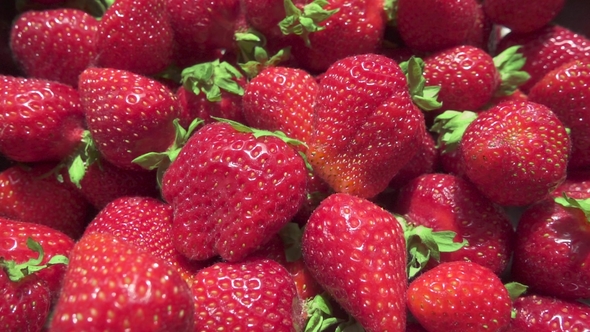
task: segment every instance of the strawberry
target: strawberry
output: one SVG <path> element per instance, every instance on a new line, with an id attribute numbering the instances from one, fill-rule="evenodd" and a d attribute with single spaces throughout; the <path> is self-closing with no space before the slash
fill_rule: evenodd
<path id="1" fill-rule="evenodd" d="M 424 174 L 433 173 L 438 170 L 439 162 L 439 154 L 434 140 L 430 133 L 426 130 L 424 130 L 422 142 L 413 158 L 409 162 L 405 164 L 389 183 L 388 188 L 396 190 L 402 187 L 415 178 Z"/>
<path id="2" fill-rule="evenodd" d="M 542 104 L 550 108 L 570 131 L 572 146 L 571 158 L 568 165 L 569 169 L 587 169 L 590 165 L 590 108 L 587 107 L 586 102 L 590 96 L 590 59 L 584 58 L 563 65 L 548 73 L 531 88 L 528 97 L 530 101 Z"/>
<path id="3" fill-rule="evenodd" d="M 17 282 L 11 281 L 4 270 L 0 268 L 0 295 L 3 300 L 0 306 L 0 327 L 6 331 L 43 331 L 45 322 L 51 311 L 51 303 L 49 291 L 42 281 L 34 277 L 30 277 Z"/>
<path id="4" fill-rule="evenodd" d="M 10 46 L 15 57 L 21 65 L 27 76 L 56 81 L 72 86 L 77 86 L 80 73 L 90 65 L 96 55 L 96 46 L 95 39 L 98 29 L 99 21 L 82 10 L 64 8 L 41 11 L 29 11 L 22 14 L 14 23 L 12 27 Z"/>
<path id="5" fill-rule="evenodd" d="M 401 37 L 407 46 L 418 51 L 430 52 L 442 50 L 449 47 L 458 46 L 466 43 L 472 35 L 474 29 L 479 26 L 478 17 L 479 5 L 476 0 L 398 0 L 397 5 L 397 27 Z"/>
<path id="6" fill-rule="evenodd" d="M 122 331 L 131 328 L 143 331 L 194 331 L 194 306 L 189 287 L 176 270 L 158 258 L 108 234 L 89 234 L 76 243 L 70 255 L 70 263 L 64 277 L 63 287 L 50 323 L 50 331 L 112 330 Z"/>
<path id="7" fill-rule="evenodd" d="M 102 156 L 109 162 L 116 166 L 130 170 L 142 170 L 142 166 L 132 163 L 134 159 L 149 152 L 162 152 L 166 150 L 173 144 L 176 135 L 173 120 L 181 116 L 181 107 L 175 95 L 162 84 L 152 79 L 126 71 L 107 68 L 88 68 L 80 76 L 79 92 L 89 130 Z"/>
<path id="8" fill-rule="evenodd" d="M 590 195 L 583 192 L 564 192 L 562 197 L 558 197 L 553 200 L 548 199 L 531 206 L 525 210 L 519 220 L 516 231 L 517 239 L 515 244 L 514 259 L 512 270 L 512 275 L 515 280 L 528 285 L 530 289 L 538 293 L 568 299 L 590 298 L 590 275 L 588 247 L 590 240 L 590 206 L 588 206 Z"/>
<path id="9" fill-rule="evenodd" d="M 0 173 L 0 216 L 18 221 L 29 222 L 44 225 L 60 231 L 75 239 L 81 235 L 87 222 L 86 218 L 89 205 L 85 199 L 79 194 L 70 182 L 60 182 L 52 172 L 56 165 L 51 164 L 38 164 L 25 169 L 21 166 L 13 166 Z"/>
<path id="10" fill-rule="evenodd" d="M 0 121 L 2 125 L 0 132 L 0 152 L 9 158 L 19 162 L 59 161 L 72 153 L 81 140 L 84 129 L 84 115 L 80 103 L 80 99 L 77 91 L 71 87 L 57 82 L 38 79 L 30 79 L 7 76 L 0 76 Z"/>
<path id="11" fill-rule="evenodd" d="M 204 265 L 199 262 L 191 262 L 174 249 L 171 236 L 172 220 L 172 207 L 154 198 L 142 197 L 122 197 L 112 201 L 98 213 L 86 229 L 84 235 L 97 233 L 110 234 L 122 241 L 135 245 L 139 250 L 148 252 L 161 259 L 175 268 L 190 285 L 193 275 Z"/>
<path id="12" fill-rule="evenodd" d="M 199 271 L 195 277 L 195 281 L 191 288 L 195 302 L 195 331 L 225 330 L 230 331 L 244 330 L 261 331 L 302 331 L 301 306 L 293 280 L 287 270 L 278 263 L 271 260 L 254 260 L 241 263 L 218 263 Z"/>
<path id="13" fill-rule="evenodd" d="M 173 32 L 166 9 L 166 0 L 119 0 L 114 3 L 104 14 L 100 21 L 96 38 L 97 56 L 95 62 L 97 66 L 124 70 L 144 75 L 155 74 L 165 69 L 171 62 L 173 47 Z"/>
<path id="14" fill-rule="evenodd" d="M 517 33 L 526 33 L 535 31 L 550 23 L 554 19 L 564 6 L 566 0 L 548 0 L 538 1 L 534 3 L 524 0 L 485 0 L 483 3 L 483 8 L 487 16 L 496 24 L 502 25 Z"/>
<path id="15" fill-rule="evenodd" d="M 455 242 L 467 240 L 468 244 L 457 251 L 440 254 L 440 262 L 459 261 L 472 261 L 492 270 L 495 274 L 500 275 L 506 268 L 512 252 L 512 241 L 514 233 L 511 223 L 504 211 L 498 206 L 490 201 L 469 182 L 456 176 L 448 174 L 425 174 L 413 180 L 401 189 L 393 209 L 397 213 L 403 215 L 407 221 L 415 225 L 425 226 L 435 231 L 452 231 L 456 233 Z M 430 262 L 432 267 L 434 263 Z"/>
<path id="16" fill-rule="evenodd" d="M 368 331 L 402 331 L 406 324 L 405 299 L 404 293 L 407 285 L 406 268 L 406 250 L 403 229 L 393 215 L 367 200 L 339 192 L 330 196 L 321 202 L 317 209 L 313 212 L 304 230 L 302 241 L 302 250 L 303 258 L 311 274 L 324 289 L 350 314 Z"/>
<path id="17" fill-rule="evenodd" d="M 586 38 L 562 26 L 556 25 L 547 25 L 547 26 L 529 33 L 520 34 L 511 32 L 501 39 L 497 46 L 497 51 L 501 52 L 512 46 L 519 45 L 523 46 L 518 50 L 527 61 L 521 69 L 530 75 L 530 79 L 519 88 L 526 94 L 529 92 L 533 85 L 550 71 L 564 64 L 577 59 L 587 58 L 590 54 L 590 41 Z"/>
<path id="18" fill-rule="evenodd" d="M 501 331 L 509 326 L 511 315 L 511 301 L 508 292 L 497 275 L 490 270 L 475 263 L 466 261 L 456 261 L 443 263 L 419 276 L 418 278 L 411 282 L 407 291 L 407 304 L 409 310 L 420 324 L 428 331 Z"/>
<path id="19" fill-rule="evenodd" d="M 307 155 L 317 175 L 327 182 L 337 192 L 342 192 L 368 198 L 373 197 L 385 189 L 397 172 L 412 158 L 421 142 L 424 129 L 424 122 L 422 112 L 412 104 L 406 78 L 399 65 L 392 60 L 381 55 L 367 54 L 345 58 L 338 61 L 325 73 L 321 81 L 312 124 L 311 138 L 308 143 Z"/>
<path id="20" fill-rule="evenodd" d="M 590 307 L 581 303 L 557 298 L 537 295 L 526 295 L 516 299 L 513 303 L 515 312 L 515 316 L 511 321 L 510 327 L 506 332 L 534 331 L 541 332 L 566 331 L 585 331 L 590 330 Z"/>
<path id="21" fill-rule="evenodd" d="M 172 234 L 174 244 L 178 250 L 191 259 L 204 260 L 219 254 L 226 261 L 239 261 L 260 247 L 282 228 L 295 214 L 303 202 L 305 192 L 307 171 L 304 161 L 290 145 L 270 132 L 254 131 L 237 123 L 216 123 L 206 124 L 191 137 L 163 176 L 162 189 L 164 199 L 174 207 L 174 213 Z"/>
<path id="22" fill-rule="evenodd" d="M 562 196 L 563 192 L 576 195 L 581 194 L 590 194 L 590 170 L 582 170 L 576 171 L 568 172 L 566 179 L 561 185 L 556 188 L 552 194 L 553 197 L 558 197 Z"/>
<path id="23" fill-rule="evenodd" d="M 529 102 L 504 102 L 482 113 L 468 125 L 460 141 L 460 152 L 465 174 L 483 194 L 500 205 L 524 206 L 543 199 L 565 179 L 570 149 L 570 141 L 564 125 L 550 109 L 540 104 Z"/>

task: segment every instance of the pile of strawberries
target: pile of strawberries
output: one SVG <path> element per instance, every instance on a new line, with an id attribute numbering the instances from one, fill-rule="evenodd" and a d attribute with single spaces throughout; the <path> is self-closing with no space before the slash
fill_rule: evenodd
<path id="1" fill-rule="evenodd" d="M 590 241 L 590 36 L 554 22 L 566 0 L 213 0 L 30 0 L 2 3 L 0 67 L 0 331 L 382 331 L 590 331 Z"/>

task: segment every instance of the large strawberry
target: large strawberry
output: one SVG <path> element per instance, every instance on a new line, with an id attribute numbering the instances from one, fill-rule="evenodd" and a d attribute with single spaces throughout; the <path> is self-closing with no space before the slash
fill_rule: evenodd
<path id="1" fill-rule="evenodd" d="M 80 75 L 79 92 L 88 127 L 99 151 L 106 160 L 114 165 L 125 169 L 136 170 L 143 169 L 132 161 L 138 157 L 150 152 L 164 152 L 173 144 L 176 136 L 176 130 L 173 120 L 181 116 L 180 104 L 174 94 L 161 83 L 152 79 L 127 71 L 108 68 L 89 68 Z"/>
<path id="2" fill-rule="evenodd" d="M 572 147 L 571 157 L 568 165 L 569 169 L 587 169 L 590 165 L 590 108 L 586 103 L 590 96 L 590 58 L 583 58 L 563 65 L 548 73 L 531 88 L 528 97 L 530 101 L 542 104 L 550 108 L 570 131 Z"/>
<path id="3" fill-rule="evenodd" d="M 413 104 L 409 93 L 407 80 L 399 65 L 392 60 L 381 55 L 367 54 L 345 58 L 337 62 L 323 75 L 312 120 L 312 131 L 308 146 L 307 155 L 316 173 L 336 191 L 368 198 L 375 196 L 386 188 L 389 182 L 402 167 L 412 158 L 420 144 L 424 130 L 424 122 L 422 112 Z"/>
<path id="4" fill-rule="evenodd" d="M 496 24 L 502 25 L 517 33 L 526 33 L 534 31 L 541 28 L 552 21 L 562 9 L 566 1 L 564 0 L 545 0 L 532 2 L 527 0 L 485 0 L 483 3 L 483 8 L 487 16 Z"/>
<path id="5" fill-rule="evenodd" d="M 405 291 L 407 285 L 406 268 L 406 246 L 402 227 L 393 215 L 367 200 L 346 194 L 341 193 L 332 195 L 325 199 L 312 214 L 305 228 L 302 240 L 302 252 L 304 260 L 310 272 L 322 287 L 349 313 L 368 331 L 402 331 L 406 324 Z"/>
<path id="6" fill-rule="evenodd" d="M 408 309 L 423 327 L 428 331 L 447 331 L 451 332 L 474 331 L 502 331 L 509 325 L 511 316 L 511 301 L 508 292 L 497 275 L 492 271 L 473 262 L 459 261 L 442 263 L 433 269 L 426 272 L 410 283 L 407 293 L 407 301 Z"/>
<path id="7" fill-rule="evenodd" d="M 14 55 L 23 68 L 27 76 L 57 81 L 73 86 L 77 86 L 80 73 L 90 65 L 96 55 L 96 44 L 95 39 L 99 23 L 95 18 L 81 10 L 64 8 L 41 11 L 28 11 L 23 14 L 14 22 L 11 33 L 11 48 Z"/>
<path id="8" fill-rule="evenodd" d="M 590 306 L 578 302 L 565 300 L 557 298 L 538 295 L 526 295 L 517 298 L 513 303 L 514 312 L 514 317 L 511 321 L 510 327 L 506 332 L 513 332 L 532 331 L 539 332 L 570 331 L 586 331 L 590 330 Z"/>
<path id="9" fill-rule="evenodd" d="M 74 247 L 70 255 L 70 263 L 64 277 L 64 284 L 50 324 L 50 331 L 110 330 L 122 331 L 133 328 L 142 331 L 194 331 L 194 306 L 189 287 L 176 270 L 155 256 L 137 249 L 134 245 L 107 234 L 91 234 L 82 238 Z"/>
<path id="10" fill-rule="evenodd" d="M 219 254 L 224 260 L 239 261 L 260 247 L 282 228 L 295 214 L 303 202 L 306 185 L 307 171 L 304 161 L 294 148 L 273 133 L 252 130 L 236 123 L 217 123 L 206 124 L 190 138 L 164 175 L 162 183 L 163 197 L 174 207 L 173 230 L 173 240 L 178 250 L 191 259 L 205 260 Z"/>
<path id="11" fill-rule="evenodd" d="M 106 67 L 130 71 L 140 74 L 150 75 L 158 73 L 171 64 L 173 47 L 173 31 L 167 13 L 165 0 L 119 0 L 114 3 L 105 13 L 101 19 L 98 30 L 96 43 L 97 51 L 96 65 Z"/>
<path id="12" fill-rule="evenodd" d="M 72 153 L 81 140 L 84 129 L 84 115 L 81 107 L 78 93 L 74 88 L 57 82 L 38 79 L 30 79 L 8 76 L 0 76 L 0 121 L 2 128 L 0 132 L 0 152 L 9 158 L 19 162 L 59 161 Z"/>

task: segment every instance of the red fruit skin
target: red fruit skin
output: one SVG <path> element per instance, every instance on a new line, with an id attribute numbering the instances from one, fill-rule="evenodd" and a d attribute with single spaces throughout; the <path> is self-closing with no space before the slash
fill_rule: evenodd
<path id="1" fill-rule="evenodd" d="M 152 79 L 126 71 L 107 68 L 89 68 L 80 75 L 79 90 L 88 128 L 102 156 L 109 162 L 118 167 L 129 170 L 144 170 L 142 167 L 132 162 L 135 158 L 150 152 L 164 152 L 171 146 L 175 138 L 175 131 L 173 120 L 181 117 L 181 107 L 175 95 L 162 84 Z"/>
<path id="2" fill-rule="evenodd" d="M 95 39 L 99 23 L 94 17 L 81 10 L 64 8 L 39 11 L 28 11 L 24 13 L 14 22 L 11 32 L 10 46 L 13 53 L 28 77 L 33 77 L 56 81 L 75 87 L 78 83 L 78 77 L 82 71 L 90 65 L 96 55 L 96 48 Z"/>
<path id="3" fill-rule="evenodd" d="M 425 129 L 423 136 L 422 143 L 413 158 L 405 165 L 399 171 L 389 183 L 388 187 L 395 190 L 402 187 L 417 177 L 424 174 L 433 173 L 439 168 L 439 153 L 436 147 L 436 143 L 430 133 Z"/>
<path id="4" fill-rule="evenodd" d="M 549 25 L 532 32 L 523 34 L 513 33 L 509 33 L 499 41 L 496 52 L 499 53 L 512 46 L 519 45 L 523 45 L 518 51 L 526 58 L 526 62 L 521 70 L 526 72 L 530 75 L 530 79 L 519 88 L 524 92 L 528 94 L 529 90 L 550 71 L 557 68 L 562 65 L 577 59 L 586 58 L 590 56 L 590 42 L 587 38 L 559 25 Z"/>
<path id="5" fill-rule="evenodd" d="M 13 220 L 33 223 L 47 226 L 62 232 L 74 239 L 78 239 L 87 223 L 88 202 L 79 194 L 70 182 L 59 182 L 55 175 L 50 173 L 56 165 L 50 164 L 38 164 L 26 169 L 20 166 L 13 166 L 0 173 L 0 216 Z"/>
<path id="6" fill-rule="evenodd" d="M 283 264 L 287 269 L 291 275 L 296 286 L 297 290 L 298 297 L 303 300 L 313 299 L 315 296 L 320 294 L 324 292 L 323 288 L 317 282 L 305 264 L 305 262 L 301 258 L 294 261 Z"/>
<path id="7" fill-rule="evenodd" d="M 404 216 L 410 223 L 427 227 L 437 231 L 452 231 L 456 233 L 455 242 L 467 240 L 469 244 L 454 252 L 440 254 L 440 262 L 461 261 L 470 261 L 481 265 L 491 270 L 499 276 L 506 269 L 512 253 L 514 231 L 510 220 L 501 207 L 493 203 L 479 192 L 475 186 L 466 180 L 450 174 L 426 174 L 415 179 L 401 189 L 393 211 Z M 430 268 L 438 264 L 432 259 L 429 263 Z"/>
<path id="8" fill-rule="evenodd" d="M 194 331 L 194 305 L 189 287 L 176 270 L 151 254 L 137 250 L 135 246 L 107 234 L 89 234 L 77 242 L 70 256 L 70 262 L 64 278 L 64 284 L 50 324 L 50 331 L 77 331 L 104 330 L 121 331 L 132 328 L 141 331 Z"/>
<path id="9" fill-rule="evenodd" d="M 114 3 L 105 13 L 100 21 L 96 39 L 97 55 L 95 62 L 96 66 L 125 70 L 144 75 L 150 75 L 157 74 L 171 64 L 173 45 L 173 31 L 167 13 L 165 0 L 121 0 Z"/>
<path id="10" fill-rule="evenodd" d="M 84 116 L 82 111 L 78 92 L 71 87 L 57 82 L 38 79 L 29 79 L 0 75 L 0 121 L 2 129 L 0 133 L 0 153 L 15 161 L 23 162 L 60 161 L 74 151 L 75 147 L 79 144 L 84 128 Z"/>
<path id="11" fill-rule="evenodd" d="M 568 165 L 569 169 L 588 169 L 590 165 L 590 108 L 587 101 L 590 97 L 590 59 L 582 59 L 567 63 L 550 72 L 534 85 L 530 91 L 528 97 L 530 101 L 542 104 L 550 108 L 570 131 L 572 146 L 571 157 Z"/>
<path id="12" fill-rule="evenodd" d="M 197 271 L 205 266 L 206 263 L 190 261 L 175 249 L 171 239 L 172 217 L 172 207 L 156 199 L 147 197 L 121 197 L 109 203 L 105 208 L 100 211 L 86 229 L 84 235 L 98 233 L 111 235 L 122 241 L 135 245 L 138 250 L 147 252 L 161 259 L 176 269 L 188 284 L 192 284 L 192 278 Z"/>
<path id="13" fill-rule="evenodd" d="M 397 4 L 397 24 L 400 35 L 407 46 L 418 51 L 431 52 L 442 50 L 447 48 L 464 44 L 471 38 L 474 30 L 479 27 L 478 17 L 479 5 L 476 0 L 399 0 Z"/>
<path id="14" fill-rule="evenodd" d="M 256 260 L 239 263 L 218 263 L 202 270 L 195 276 L 195 281 L 191 288 L 194 297 L 195 307 L 195 331 L 216 331 L 220 330 L 233 331 L 243 330 L 260 331 L 274 331 L 289 332 L 302 330 L 302 310 L 292 278 L 285 268 L 275 261 L 269 260 Z"/>
<path id="15" fill-rule="evenodd" d="M 294 149 L 277 137 L 266 136 L 256 139 L 253 134 L 238 132 L 228 124 L 219 122 L 205 125 L 190 138 L 178 156 L 165 173 L 162 182 L 163 198 L 174 207 L 173 240 L 177 249 L 189 258 L 200 260 L 208 259 L 218 254 L 227 261 L 239 261 L 262 246 L 292 218 L 303 203 L 307 181 L 307 171 L 303 160 Z"/>
<path id="16" fill-rule="evenodd" d="M 302 242 L 302 252 L 304 261 L 315 280 L 350 314 L 368 331 L 403 331 L 406 323 L 405 298 L 405 290 L 407 286 L 406 271 L 406 251 L 402 227 L 393 215 L 367 200 L 347 194 L 339 193 L 327 197 L 313 213 L 305 227 Z"/>
<path id="17" fill-rule="evenodd" d="M 491 56 L 482 49 L 467 45 L 452 47 L 435 53 L 425 58 L 424 76 L 428 86 L 441 86 L 438 99 L 443 105 L 443 110 L 477 110 L 489 102 L 500 83 L 501 79 Z M 477 85 L 477 89 L 472 88 Z"/>
<path id="18" fill-rule="evenodd" d="M 511 206 L 524 206 L 542 200 L 560 184 L 566 177 L 567 162 L 570 154 L 570 141 L 564 125 L 550 109 L 540 104 L 529 102 L 505 102 L 480 114 L 467 128 L 460 142 L 461 157 L 466 176 L 486 196 L 497 204 Z"/>
<path id="19" fill-rule="evenodd" d="M 410 283 L 407 293 L 407 304 L 409 310 L 420 324 L 428 331 L 502 331 L 510 324 L 511 302 L 508 292 L 499 278 L 490 270 L 475 263 L 462 261 L 443 263 L 421 275 Z"/>
<path id="20" fill-rule="evenodd" d="M 562 197 L 564 192 L 571 194 L 578 195 L 590 195 L 590 170 L 582 170 L 576 171 L 568 172 L 566 179 L 561 185 L 556 188 L 552 194 L 553 197 Z"/>
<path id="21" fill-rule="evenodd" d="M 581 210 L 565 207 L 551 200 L 546 200 L 527 208 L 519 220 L 516 231 L 516 239 L 512 275 L 514 279 L 529 286 L 534 292 L 566 299 L 573 299 L 590 298 L 590 224 Z M 570 192 L 571 197 L 583 199 L 590 198 L 589 194 Z"/>
<path id="22" fill-rule="evenodd" d="M 366 54 L 342 59 L 334 64 L 322 77 L 313 119 L 311 136 L 306 154 L 316 174 L 329 184 L 334 191 L 346 193 L 366 198 L 374 197 L 385 189 L 397 172 L 413 157 L 421 143 L 424 130 L 424 119 L 421 111 L 413 105 L 408 92 L 407 81 L 398 64 L 385 56 L 374 54 Z M 346 99 L 342 97 L 345 90 Z"/>
<path id="23" fill-rule="evenodd" d="M 561 10 L 566 2 L 565 0 L 547 0 L 532 2 L 525 0 L 487 0 L 483 2 L 483 8 L 486 14 L 494 23 L 508 27 L 512 31 L 519 33 L 526 33 L 535 31 L 550 23 Z"/>
<path id="24" fill-rule="evenodd" d="M 590 308 L 582 303 L 555 298 L 537 295 L 525 295 L 517 299 L 512 303 L 517 315 L 511 320 L 511 324 L 507 332 L 533 331 L 540 332 L 569 331 L 585 331 L 590 330 Z"/>

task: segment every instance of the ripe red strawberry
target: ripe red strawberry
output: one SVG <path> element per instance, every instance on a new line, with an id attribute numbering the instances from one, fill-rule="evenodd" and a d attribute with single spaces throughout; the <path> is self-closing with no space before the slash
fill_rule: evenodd
<path id="1" fill-rule="evenodd" d="M 525 210 L 518 222 L 512 273 L 514 279 L 529 286 L 535 292 L 567 299 L 590 298 L 590 258 L 588 247 L 590 240 L 590 224 L 588 216 L 590 212 L 588 205 L 589 194 L 582 192 L 566 192 L 568 198 L 559 197 L 554 200 L 549 199 L 538 203 Z"/>
<path id="2" fill-rule="evenodd" d="M 173 47 L 173 32 L 166 9 L 166 0 L 119 0 L 114 3 L 105 13 L 101 19 L 98 30 L 96 43 L 97 51 L 96 66 L 105 67 L 130 71 L 138 74 L 149 75 L 158 73 L 171 64 Z"/>
<path id="3" fill-rule="evenodd" d="M 316 173 L 336 191 L 368 198 L 373 197 L 385 189 L 397 172 L 412 158 L 420 144 L 424 130 L 424 122 L 422 112 L 412 104 L 406 78 L 399 65 L 392 60 L 381 55 L 373 54 L 366 54 L 343 59 L 337 62 L 322 76 L 312 123 L 312 131 L 307 155 Z"/>
<path id="4" fill-rule="evenodd" d="M 501 208 L 490 201 L 477 190 L 473 184 L 459 177 L 448 174 L 426 174 L 415 179 L 401 189 L 393 210 L 397 213 L 401 214 L 412 224 L 425 226 L 435 231 L 452 231 L 456 233 L 455 242 L 467 240 L 468 244 L 457 251 L 440 253 L 440 262 L 459 261 L 471 261 L 488 268 L 498 275 L 504 271 L 512 254 L 512 241 L 514 232 L 509 218 Z M 436 265 L 432 260 L 430 266 Z"/>
<path id="5" fill-rule="evenodd" d="M 525 33 L 532 32 L 541 28 L 552 21 L 562 9 L 566 0 L 547 0 L 532 2 L 525 0 L 487 0 L 483 2 L 483 8 L 487 16 L 496 24 L 502 25 L 517 33 Z"/>
<path id="6" fill-rule="evenodd" d="M 519 45 L 523 46 L 518 50 L 526 60 L 526 64 L 521 69 L 530 75 L 530 79 L 520 87 L 524 93 L 528 93 L 532 86 L 550 71 L 560 66 L 573 60 L 590 57 L 590 41 L 586 38 L 564 27 L 557 25 L 549 25 L 529 33 L 520 34 L 511 32 L 501 39 L 497 46 L 497 52 L 500 52 L 512 46 Z"/>
<path id="7" fill-rule="evenodd" d="M 572 147 L 571 157 L 568 165 L 569 169 L 587 169 L 590 165 L 590 109 L 587 105 L 587 101 L 590 97 L 590 58 L 586 58 L 565 64 L 550 72 L 546 75 L 531 88 L 528 97 L 530 101 L 542 104 L 550 108 L 570 131 Z"/>
<path id="8" fill-rule="evenodd" d="M 10 46 L 15 57 L 21 65 L 27 76 L 57 81 L 72 86 L 77 86 L 80 73 L 90 65 L 96 55 L 96 46 L 95 39 L 98 29 L 99 21 L 82 10 L 65 8 L 40 11 L 28 11 L 22 14 L 14 23 L 12 28 Z"/>
<path id="9" fill-rule="evenodd" d="M 474 29 L 478 28 L 479 24 L 478 19 L 479 3 L 475 0 L 399 0 L 397 4 L 397 26 L 401 37 L 408 47 L 421 51 L 430 52 L 442 50 L 451 47 L 465 44 L 472 35 Z"/>
<path id="10" fill-rule="evenodd" d="M 438 170 L 439 162 L 439 154 L 434 140 L 429 131 L 424 130 L 422 142 L 413 158 L 406 164 L 405 164 L 389 183 L 388 187 L 395 190 L 400 188 L 415 178 L 424 174 L 433 173 Z"/>
<path id="11" fill-rule="evenodd" d="M 82 238 L 75 246 L 70 255 L 70 263 L 65 275 L 63 287 L 50 324 L 51 331 L 113 330 L 121 331 L 132 328 L 143 331 L 194 331 L 194 306 L 189 287 L 176 270 L 158 258 L 108 234 L 91 234 Z"/>
<path id="12" fill-rule="evenodd" d="M 42 281 L 34 276 L 29 277 L 17 282 L 11 281 L 4 270 L 0 268 L 0 297 L 3 301 L 0 304 L 0 327 L 4 331 L 42 331 L 51 310 L 51 301 L 49 291 Z"/>
<path id="13" fill-rule="evenodd" d="M 426 272 L 410 283 L 407 293 L 407 304 L 409 310 L 420 324 L 428 331 L 501 331 L 509 326 L 511 315 L 511 302 L 508 292 L 497 275 L 490 270 L 475 263 L 464 261 L 442 263 L 433 269 Z"/>
<path id="14" fill-rule="evenodd" d="M 45 80 L 20 78 L 0 75 L 0 122 L 2 126 L 0 133 L 0 152 L 9 158 L 19 162 L 59 161 L 72 153 L 81 140 L 84 129 L 84 116 L 77 91 L 71 87 L 60 83 Z"/>
<path id="15" fill-rule="evenodd" d="M 173 143 L 176 135 L 173 120 L 181 116 L 180 104 L 174 94 L 162 84 L 152 79 L 126 71 L 107 68 L 89 68 L 80 75 L 79 92 L 89 130 L 102 156 L 109 162 L 116 166 L 131 170 L 143 170 L 141 166 L 133 163 L 134 159 L 150 152 L 165 152 Z"/>
<path id="16" fill-rule="evenodd" d="M 570 141 L 564 125 L 550 109 L 540 104 L 529 102 L 504 102 L 482 113 L 468 126 L 460 141 L 460 151 L 465 174 L 483 194 L 500 205 L 524 206 L 546 198 L 565 178 L 570 149 Z"/>
<path id="17" fill-rule="evenodd" d="M 87 222 L 88 203 L 76 190 L 70 182 L 59 182 L 52 170 L 56 166 L 52 164 L 39 164 L 26 168 L 19 166 L 13 166 L 0 173 L 0 216 L 14 220 L 45 225 L 60 231 L 75 239 L 81 235 Z"/>
<path id="18" fill-rule="evenodd" d="M 307 170 L 304 162 L 295 149 L 280 138 L 259 132 L 253 132 L 246 127 L 225 123 L 211 123 L 198 130 L 188 141 L 164 175 L 162 185 L 163 198 L 174 207 L 173 240 L 177 249 L 191 259 L 204 260 L 219 254 L 226 261 L 239 261 L 260 247 L 282 228 L 295 214 L 303 202 L 305 193 Z M 255 134 L 263 134 L 258 139 Z"/>
<path id="19" fill-rule="evenodd" d="M 200 262 L 189 261 L 174 248 L 171 235 L 172 221 L 172 207 L 154 198 L 142 197 L 121 197 L 111 202 L 97 214 L 93 221 L 89 224 L 85 231 L 84 236 L 95 233 L 104 233 L 112 235 L 122 241 L 135 245 L 139 250 L 149 252 L 174 267 L 189 284 L 192 282 L 192 276 L 205 265 Z"/>
<path id="20" fill-rule="evenodd" d="M 304 230 L 302 241 L 302 250 L 303 258 L 311 274 L 330 295 L 368 331 L 402 331 L 406 324 L 405 297 L 404 293 L 407 285 L 406 268 L 406 249 L 404 235 L 401 225 L 393 215 L 367 200 L 346 194 L 333 194 L 321 202 L 310 218 Z"/>
<path id="21" fill-rule="evenodd" d="M 257 331 L 302 331 L 302 309 L 293 280 L 287 270 L 278 263 L 271 260 L 254 260 L 241 263 L 217 263 L 198 272 L 191 289 L 195 300 L 195 331 L 225 330 L 230 331 L 246 330 Z"/>
<path id="22" fill-rule="evenodd" d="M 526 295 L 516 299 L 513 303 L 513 307 L 515 311 L 515 316 L 511 321 L 510 327 L 507 332 L 535 331 L 540 332 L 569 331 L 585 331 L 590 330 L 590 307 L 579 302 L 569 301 L 557 298 L 535 295 Z"/>

